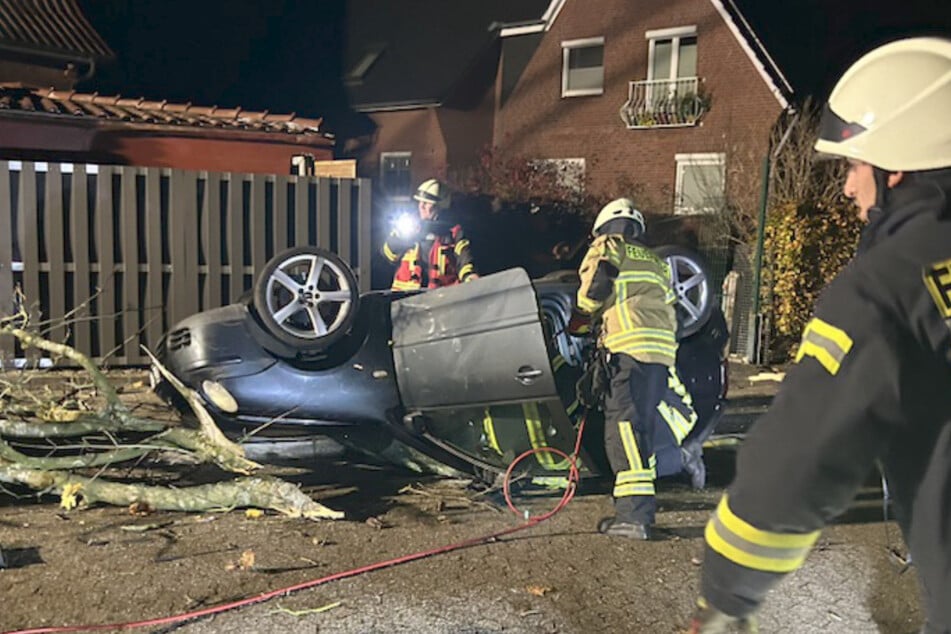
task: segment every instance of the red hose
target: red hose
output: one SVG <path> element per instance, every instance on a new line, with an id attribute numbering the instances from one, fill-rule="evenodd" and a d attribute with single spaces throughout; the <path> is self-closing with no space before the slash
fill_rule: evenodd
<path id="1" fill-rule="evenodd" d="M 147 620 L 107 624 L 55 626 L 8 631 L 1 634 L 39 634 L 124 629 L 174 624 L 188 620 L 216 614 L 261 602 L 277 597 L 342 579 L 353 577 L 365 573 L 493 541 L 499 538 L 534 526 L 550 518 L 566 506 L 574 496 L 579 476 L 576 462 L 585 421 L 583 417 L 578 429 L 574 452 L 570 456 L 555 448 L 543 447 L 526 451 L 515 459 L 508 467 L 503 482 L 503 492 L 508 507 L 519 517 L 523 516 L 514 505 L 511 498 L 510 487 L 511 474 L 516 464 L 528 456 L 542 452 L 553 453 L 569 461 L 569 483 L 562 498 L 552 510 L 530 519 L 519 525 L 487 535 L 424 551 L 398 557 L 260 594 L 255 596 L 229 603 L 190 612 Z"/>

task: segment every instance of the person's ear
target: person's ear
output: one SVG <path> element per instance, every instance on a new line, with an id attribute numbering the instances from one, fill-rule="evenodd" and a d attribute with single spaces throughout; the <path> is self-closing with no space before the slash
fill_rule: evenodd
<path id="1" fill-rule="evenodd" d="M 904 172 L 900 171 L 889 173 L 887 183 L 888 188 L 894 188 L 903 181 L 904 176 Z"/>

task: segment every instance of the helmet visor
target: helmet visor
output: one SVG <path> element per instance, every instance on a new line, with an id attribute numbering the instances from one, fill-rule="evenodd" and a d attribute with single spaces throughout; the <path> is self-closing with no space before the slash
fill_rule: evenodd
<path id="1" fill-rule="evenodd" d="M 840 143 L 851 139 L 867 130 L 865 127 L 857 123 L 846 121 L 840 117 L 826 104 L 823 111 L 819 127 L 819 139 L 833 143 Z"/>

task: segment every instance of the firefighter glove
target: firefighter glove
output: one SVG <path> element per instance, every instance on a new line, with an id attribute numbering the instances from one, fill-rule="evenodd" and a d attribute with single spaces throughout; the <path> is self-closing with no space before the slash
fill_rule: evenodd
<path id="1" fill-rule="evenodd" d="M 698 600 L 687 634 L 755 634 L 759 631 L 757 622 L 754 616 L 736 617 L 728 615 L 709 605 L 704 598 Z"/>
<path id="2" fill-rule="evenodd" d="M 591 320 L 591 316 L 576 309 L 573 309 L 571 317 L 567 327 L 567 333 L 578 338 L 590 334 L 591 330 L 590 324 Z"/>

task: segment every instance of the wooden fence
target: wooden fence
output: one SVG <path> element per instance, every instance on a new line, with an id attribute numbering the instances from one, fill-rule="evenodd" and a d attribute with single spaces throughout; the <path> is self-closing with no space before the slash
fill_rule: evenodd
<path id="1" fill-rule="evenodd" d="M 363 291 L 370 289 L 370 182 L 364 179 L 344 179 L 303 176 L 198 172 L 155 168 L 0 161 L 0 316 L 15 312 L 15 288 L 21 288 L 31 315 L 51 340 L 68 343 L 91 357 L 118 365 L 146 364 L 140 345 L 154 350 L 162 334 L 177 321 L 196 312 L 231 303 L 252 287 L 256 274 L 273 255 L 291 246 L 316 245 L 336 252 L 353 267 Z M 0 336 L 0 359 L 5 367 L 24 352 L 10 336 Z M 38 361 L 36 351 L 26 351 L 28 360 Z"/>

